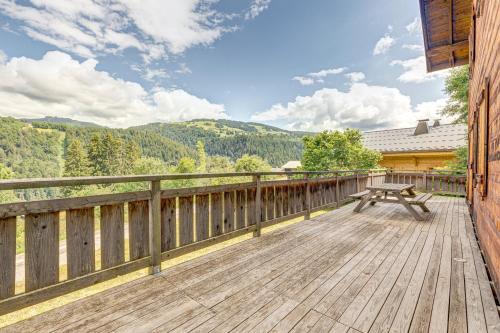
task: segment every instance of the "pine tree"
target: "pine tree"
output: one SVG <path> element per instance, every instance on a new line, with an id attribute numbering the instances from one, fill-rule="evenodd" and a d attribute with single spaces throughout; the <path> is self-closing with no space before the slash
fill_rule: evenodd
<path id="1" fill-rule="evenodd" d="M 198 157 L 197 167 L 197 171 L 201 173 L 205 173 L 207 170 L 207 158 L 205 150 L 205 146 L 203 141 L 197 141 L 196 145 Z"/>
<path id="2" fill-rule="evenodd" d="M 121 170 L 121 174 L 128 175 L 134 173 L 134 167 L 136 163 L 141 157 L 141 151 L 139 145 L 133 141 L 128 141 L 126 145 L 124 145 L 124 150 L 122 154 L 121 162 L 122 160 Z"/>
<path id="3" fill-rule="evenodd" d="M 68 147 L 64 164 L 64 177 L 75 177 L 88 176 L 91 172 L 89 165 L 89 161 L 86 154 L 81 142 L 75 138 Z M 72 186 L 68 187 L 63 187 L 62 192 L 64 196 L 69 197 L 75 196 L 83 190 L 85 186 Z"/>
<path id="4" fill-rule="evenodd" d="M 65 160 L 64 169 L 64 177 L 72 177 L 87 176 L 90 174 L 89 163 L 87 156 L 83 148 L 82 144 L 79 140 L 75 139 L 68 147 L 68 149 Z"/>
<path id="5" fill-rule="evenodd" d="M 104 175 L 103 164 L 104 163 L 103 158 L 102 146 L 101 137 L 97 134 L 93 134 L 90 140 L 90 144 L 88 148 L 88 155 L 89 163 L 91 174 L 95 176 L 99 176 Z"/>

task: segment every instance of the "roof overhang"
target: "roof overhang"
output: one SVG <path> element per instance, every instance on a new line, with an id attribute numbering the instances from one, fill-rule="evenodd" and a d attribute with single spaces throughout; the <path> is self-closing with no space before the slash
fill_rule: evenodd
<path id="1" fill-rule="evenodd" d="M 468 64 L 469 60 L 469 43 L 468 39 L 469 35 L 472 11 L 472 0 L 419 0 L 420 4 L 421 17 L 423 30 L 427 71 L 430 72 L 462 65 Z"/>

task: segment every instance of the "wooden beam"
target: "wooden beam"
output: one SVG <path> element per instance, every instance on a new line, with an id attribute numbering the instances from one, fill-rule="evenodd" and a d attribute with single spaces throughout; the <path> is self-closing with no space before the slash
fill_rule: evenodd
<path id="1" fill-rule="evenodd" d="M 449 28 L 450 32 L 449 39 L 449 44 L 452 45 L 454 44 L 454 27 L 453 16 L 454 18 L 453 11 L 453 1 L 455 0 L 448 0 L 449 4 L 449 12 L 448 10 L 449 18 Z"/>
<path id="2" fill-rule="evenodd" d="M 463 48 L 468 48 L 469 44 L 469 40 L 461 40 L 463 41 L 459 41 L 452 44 L 439 46 L 434 47 L 427 50 L 426 53 L 428 57 L 432 57 L 437 55 L 450 54 L 450 52 L 454 52 Z"/>

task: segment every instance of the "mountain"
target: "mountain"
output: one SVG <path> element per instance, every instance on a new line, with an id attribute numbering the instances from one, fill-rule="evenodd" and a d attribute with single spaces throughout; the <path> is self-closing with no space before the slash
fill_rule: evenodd
<path id="1" fill-rule="evenodd" d="M 171 139 L 194 149 L 197 141 L 203 141 L 208 155 L 215 155 L 226 156 L 234 160 L 246 154 L 257 155 L 262 157 L 274 166 L 280 166 L 290 160 L 299 160 L 302 155 L 303 146 L 302 137 L 311 133 L 289 131 L 268 125 L 228 120 L 218 120 L 200 119 L 191 121 L 172 123 L 156 123 L 135 127 L 133 129 L 150 131 Z"/>
<path id="2" fill-rule="evenodd" d="M 19 120 L 11 117 L 0 117 L 0 162 L 12 170 L 16 178 L 41 178 L 62 176 L 67 149 L 72 140 L 79 139 L 85 147 L 89 147 L 92 136 L 96 134 L 101 135 L 109 132 L 115 137 L 121 138 L 125 142 L 134 142 L 138 144 L 143 156 L 160 159 L 170 166 L 176 165 L 182 157 L 197 158 L 196 145 L 197 141 L 203 141 L 208 156 L 225 156 L 234 161 L 246 154 L 257 155 L 268 161 L 274 167 L 280 166 L 291 160 L 301 160 L 303 146 L 302 137 L 310 133 L 288 131 L 276 127 L 255 123 L 249 123 L 227 120 L 211 120 L 203 119 L 174 123 L 157 123 L 123 129 L 114 129 L 65 118 L 52 117 Z M 22 193 L 25 199 L 53 197 L 53 189 L 41 189 Z"/>
<path id="3" fill-rule="evenodd" d="M 21 121 L 32 124 L 35 123 L 40 123 L 38 124 L 45 123 L 58 124 L 69 125 L 77 127 L 104 127 L 94 123 L 75 120 L 74 119 L 59 117 L 55 117 L 47 116 L 43 118 L 25 119 L 20 119 Z"/>

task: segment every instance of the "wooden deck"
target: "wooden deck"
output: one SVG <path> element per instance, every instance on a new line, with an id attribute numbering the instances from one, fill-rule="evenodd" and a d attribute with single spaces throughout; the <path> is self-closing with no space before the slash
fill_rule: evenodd
<path id="1" fill-rule="evenodd" d="M 401 205 L 379 204 L 365 209 L 359 214 L 353 213 L 351 204 L 308 221 L 301 222 L 187 262 L 163 271 L 160 275 L 147 277 L 70 304 L 6 328 L 6 332 L 266 332 L 426 332 L 500 332 L 500 319 L 464 200 L 460 198 L 435 197 L 428 202 L 431 213 L 426 214 L 426 221 L 416 222 Z"/>

